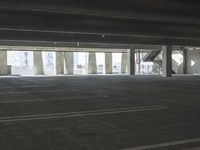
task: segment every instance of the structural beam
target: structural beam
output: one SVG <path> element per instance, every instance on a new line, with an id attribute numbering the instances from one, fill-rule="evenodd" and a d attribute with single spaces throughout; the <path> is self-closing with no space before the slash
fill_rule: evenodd
<path id="1" fill-rule="evenodd" d="M 112 74 L 112 53 L 107 53 L 109 52 L 105 53 L 105 73 L 108 74 Z"/>
<path id="2" fill-rule="evenodd" d="M 165 77 L 171 77 L 172 75 L 172 46 L 170 45 L 164 45 L 166 46 L 162 46 L 162 51 L 163 49 L 162 56 L 162 76 Z"/>
<path id="3" fill-rule="evenodd" d="M 64 52 L 56 52 L 56 65 L 55 74 L 57 75 L 64 74 Z"/>
<path id="4" fill-rule="evenodd" d="M 11 41 L 4 40 L 0 40 L 0 49 L 7 50 L 13 49 L 19 51 L 25 51 L 23 50 L 30 51 L 74 51 L 86 51 L 84 52 L 92 51 L 105 52 L 105 49 L 108 49 L 113 52 L 124 52 L 124 51 L 129 49 L 130 48 L 130 44 L 122 44 L 102 43 L 94 43 L 74 42 L 60 42 L 40 41 L 19 41 L 15 40 Z M 161 51 L 162 47 L 161 45 L 146 45 L 136 44 L 136 49 L 155 50 Z M 190 47 L 177 46 L 173 46 L 175 50 L 181 50 L 184 48 L 188 48 Z"/>
<path id="5" fill-rule="evenodd" d="M 94 52 L 89 52 L 88 63 L 88 74 L 97 74 L 97 70 L 96 57 L 96 53 Z"/>
<path id="6" fill-rule="evenodd" d="M 64 52 L 65 62 L 66 74 L 74 74 L 74 52 Z"/>
<path id="7" fill-rule="evenodd" d="M 82 34 L 76 33 L 54 32 L 36 31 L 30 30 L 32 31 L 21 31 L 9 29 L 7 30 L 0 30 L 0 41 L 8 41 L 6 42 L 2 42 L 8 45 L 8 43 L 12 43 L 12 41 L 21 41 L 21 42 L 25 41 L 31 42 L 29 41 L 37 42 L 52 43 L 51 46 L 55 43 L 62 42 L 72 42 L 77 41 L 91 43 L 99 43 L 103 44 L 108 43 L 114 44 L 118 43 L 125 44 L 143 44 L 152 45 L 150 44 L 157 45 L 164 45 L 169 44 L 173 45 L 192 46 L 200 46 L 200 38 L 176 38 L 164 37 L 162 38 L 158 36 L 146 36 L 140 35 L 142 36 L 134 35 L 129 36 L 125 35 L 120 36 L 116 35 L 111 35 L 107 36 L 104 38 L 98 34 Z M 188 29 L 183 29 L 186 30 Z M 101 35 L 103 34 L 102 32 Z"/>
<path id="8" fill-rule="evenodd" d="M 44 70 L 43 63 L 42 52 L 40 51 L 34 51 L 33 54 L 33 62 L 34 70 L 33 68 L 34 72 L 34 75 L 44 75 Z"/>

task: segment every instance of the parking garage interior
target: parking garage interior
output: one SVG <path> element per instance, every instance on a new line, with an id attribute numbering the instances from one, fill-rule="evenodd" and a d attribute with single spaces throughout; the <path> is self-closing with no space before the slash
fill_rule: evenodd
<path id="1" fill-rule="evenodd" d="M 200 150 L 200 144 L 200 96 L 199 92 L 200 84 L 200 23 L 199 18 L 200 2 L 196 1 L 162 0 L 139 1 L 127 0 L 122 1 L 106 0 L 97 1 L 87 0 L 70 0 L 64 1 L 36 0 L 32 1 L 0 0 L 0 7 L 0 131 L 0 150 Z"/>

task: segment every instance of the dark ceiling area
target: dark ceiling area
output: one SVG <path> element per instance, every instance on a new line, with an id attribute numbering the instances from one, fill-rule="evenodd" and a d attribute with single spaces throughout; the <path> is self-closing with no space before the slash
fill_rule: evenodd
<path id="1" fill-rule="evenodd" d="M 164 44 L 183 45 L 200 46 L 200 22 L 199 18 L 200 10 L 200 2 L 196 0 L 125 0 L 121 1 L 111 0 L 61 0 L 57 1 L 43 0 L 32 0 L 28 1 L 24 0 L 0 0 L 0 40 L 7 40 L 47 41 L 54 42 L 83 42 L 100 43 L 133 44 L 135 43 L 140 44 Z"/>

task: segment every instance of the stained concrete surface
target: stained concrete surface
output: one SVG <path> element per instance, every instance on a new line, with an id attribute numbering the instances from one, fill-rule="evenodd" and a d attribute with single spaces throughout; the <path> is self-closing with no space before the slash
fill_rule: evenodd
<path id="1" fill-rule="evenodd" d="M 154 145 L 165 143 L 195 139 L 200 139 L 200 121 L 199 117 L 200 109 L 200 76 L 177 76 L 170 78 L 164 78 L 157 76 L 62 76 L 58 77 L 18 77 L 0 78 L 0 149 L 3 150 L 107 150 L 132 149 L 143 146 Z M 107 113 L 87 115 L 70 116 L 59 117 L 60 113 L 67 113 L 76 112 L 81 113 L 87 111 L 104 111 L 116 109 L 128 108 L 153 107 L 160 106 L 167 109 L 160 109 L 141 111 L 134 111 Z M 195 140 L 192 142 L 172 145 L 161 147 L 155 147 L 150 149 L 171 149 L 195 149 L 200 147 L 200 142 Z M 43 115 L 48 116 L 50 113 L 51 117 L 37 119 L 38 116 Z M 51 114 L 59 114 L 54 118 Z M 29 119 L 32 114 L 36 116 Z"/>

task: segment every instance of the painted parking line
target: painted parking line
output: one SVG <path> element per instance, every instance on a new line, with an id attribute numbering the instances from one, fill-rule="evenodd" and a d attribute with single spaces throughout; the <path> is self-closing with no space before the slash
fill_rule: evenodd
<path id="1" fill-rule="evenodd" d="M 29 103 L 38 102 L 42 102 L 49 101 L 47 102 L 58 101 L 63 101 L 76 100 L 91 99 L 91 97 L 86 95 L 81 95 L 81 99 L 79 95 L 77 96 L 78 95 L 71 97 L 64 97 L 58 98 L 60 97 L 53 98 L 49 98 L 47 99 L 43 98 L 39 98 L 20 100 L 0 100 L 0 104 L 8 104 L 23 103 Z M 111 97 L 109 96 L 108 96 L 96 95 L 96 97 L 104 99 L 107 99 Z"/>
<path id="2" fill-rule="evenodd" d="M 156 149 L 172 146 L 174 146 L 186 144 L 198 142 L 200 142 L 200 138 L 193 138 L 195 139 L 191 139 L 185 140 L 175 141 L 164 143 L 157 144 L 153 145 L 142 146 L 130 148 L 124 149 L 122 150 L 143 150 Z M 191 149 L 184 149 L 187 150 L 193 150 Z"/>
<path id="3" fill-rule="evenodd" d="M 37 98 L 33 99 L 19 100 L 6 100 L 0 101 L 0 104 L 8 104 L 23 103 L 27 103 L 40 102 L 44 102 L 48 101 L 47 102 L 57 101 L 61 101 L 76 100 L 88 99 L 91 97 L 87 96 L 82 96 L 80 99 L 77 95 L 77 97 L 72 97 L 68 98 L 64 97 L 60 98 L 59 97 L 50 99 Z"/>
<path id="4" fill-rule="evenodd" d="M 112 109 L 106 109 L 90 111 L 83 111 L 75 112 L 57 113 L 46 114 L 30 115 L 17 116 L 11 117 L 0 117 L 0 123 L 9 122 L 27 121 L 36 120 L 52 119 L 65 118 L 81 117 L 88 116 L 95 116 L 102 115 L 117 114 L 122 113 L 137 112 L 152 111 L 168 109 L 169 108 L 159 105 L 154 105 L 156 106 L 151 106 L 133 107 L 120 108 Z"/>
<path id="5" fill-rule="evenodd" d="M 6 92 L 1 92 L 0 95 L 11 94 L 24 94 L 39 93 L 44 93 L 59 92 L 77 92 L 79 91 L 71 90 L 41 90 L 39 91 L 6 91 L 8 92 L 4 91 Z"/>
<path id="6" fill-rule="evenodd" d="M 200 147 L 194 147 L 192 148 L 188 148 L 183 150 L 200 150 Z"/>

